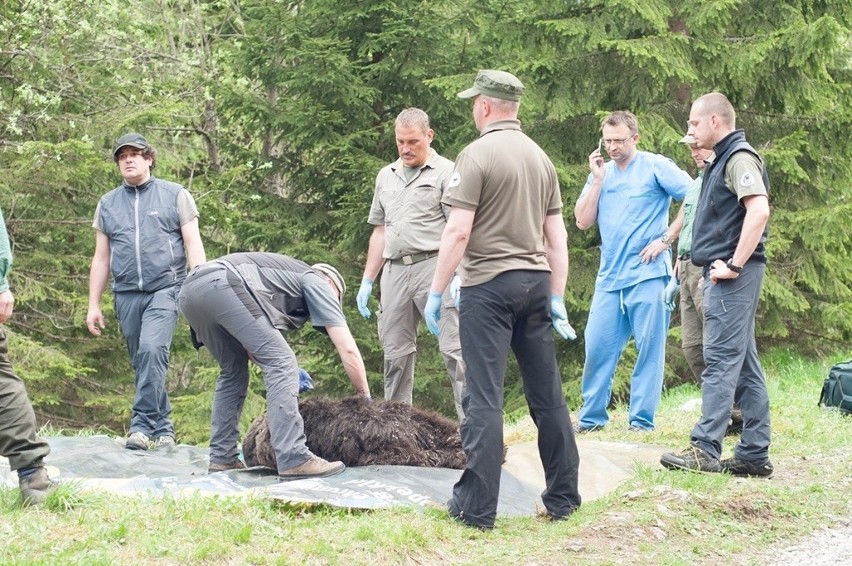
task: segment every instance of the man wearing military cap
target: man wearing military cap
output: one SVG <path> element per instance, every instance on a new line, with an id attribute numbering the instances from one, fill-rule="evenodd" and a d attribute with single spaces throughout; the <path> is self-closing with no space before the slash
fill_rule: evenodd
<path id="1" fill-rule="evenodd" d="M 483 529 L 493 528 L 496 515 L 503 451 L 503 388 L 507 354 L 511 347 L 519 364 L 529 410 L 538 428 L 538 444 L 547 487 L 541 497 L 550 519 L 564 519 L 581 505 L 578 489 L 579 456 L 561 386 L 561 378 L 555 355 L 553 329 L 564 339 L 575 339 L 563 301 L 568 271 L 567 233 L 562 215 L 562 203 L 556 171 L 546 153 L 522 132 L 517 116 L 524 85 L 513 75 L 503 71 L 481 70 L 472 86 L 457 96 L 472 99 L 474 121 L 481 136 L 461 151 L 442 203 L 452 207 L 442 238 L 436 269 L 426 307 L 427 326 L 436 335 L 439 331 L 441 292 L 458 266 L 462 283 L 459 308 L 462 354 L 468 371 L 463 406 L 466 417 L 460 428 L 468 465 L 454 488 L 448 505 L 450 515 L 467 525 Z"/>
<path id="2" fill-rule="evenodd" d="M 676 296 L 680 293 L 680 310 L 682 334 L 682 349 L 691 371 L 699 384 L 704 367 L 703 348 L 703 294 L 699 284 L 702 277 L 702 269 L 691 263 L 692 226 L 702 182 L 706 160 L 713 154 L 712 149 L 699 148 L 691 135 L 685 135 L 679 142 L 688 146 L 699 173 L 686 195 L 678 214 L 682 224 L 677 246 L 677 258 L 675 262 L 673 275 L 664 293 L 664 300 L 669 310 L 674 310 Z"/>
<path id="3" fill-rule="evenodd" d="M 93 226 L 96 231 L 96 247 L 90 271 L 87 327 L 93 335 L 100 336 L 105 323 L 100 303 L 111 273 L 115 310 L 135 374 L 135 393 L 126 448 L 146 451 L 153 442 L 154 447 L 168 446 L 175 443 L 166 383 L 170 346 L 178 318 L 177 295 L 186 274 L 187 261 L 192 268 L 205 262 L 205 254 L 198 227 L 198 211 L 190 193 L 181 185 L 156 178 L 151 174 L 156 164 L 156 151 L 140 133 L 123 134 L 116 142 L 112 154 L 123 178 L 123 183 L 100 199 L 95 212 Z"/>

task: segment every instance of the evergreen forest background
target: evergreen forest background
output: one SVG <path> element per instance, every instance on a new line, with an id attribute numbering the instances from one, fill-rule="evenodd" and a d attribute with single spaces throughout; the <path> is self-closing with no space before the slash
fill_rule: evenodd
<path id="1" fill-rule="evenodd" d="M 566 299 L 578 340 L 557 345 L 569 407 L 578 408 L 585 322 L 599 258 L 597 230 L 577 231 L 571 211 L 588 172 L 587 155 L 597 146 L 599 119 L 610 110 L 629 109 L 640 117 L 640 149 L 663 153 L 695 175 L 687 149 L 680 144 L 692 99 L 713 89 L 727 94 L 738 112 L 738 124 L 767 161 L 771 184 L 770 263 L 761 301 L 758 330 L 761 347 L 782 346 L 807 355 L 846 349 L 852 337 L 852 135 L 852 3 L 842 0 L 576 0 L 434 0 L 427 2 L 328 0 L 283 1 L 273 0 L 0 0 L 0 201 L 13 245 L 15 313 L 8 323 L 11 359 L 27 385 L 41 422 L 65 429 L 94 428 L 124 433 L 133 392 L 133 375 L 108 294 L 102 303 L 109 322 L 103 337 L 93 338 L 85 328 L 88 271 L 94 247 L 92 217 L 98 199 L 122 180 L 110 156 L 113 140 L 127 131 L 140 131 L 159 150 L 156 175 L 186 185 L 197 201 L 208 258 L 243 250 L 274 251 L 338 266 L 353 289 L 360 280 L 370 229 L 366 221 L 377 171 L 396 157 L 392 120 L 404 107 L 417 106 L 431 114 L 435 150 L 451 159 L 476 136 L 468 103 L 455 97 L 483 67 L 512 71 L 528 86 L 519 113 L 524 130 L 550 154 L 560 176 L 572 265 Z M 194 351 L 183 319 L 173 346 L 169 384 L 179 442 L 204 443 L 209 432 L 209 410 L 217 368 L 207 351 Z M 308 327 L 286 337 L 322 395 L 353 394 L 330 341 Z M 453 415 L 452 396 L 435 341 L 423 327 L 420 336 L 414 403 Z M 374 319 L 361 319 L 351 290 L 343 308 L 365 359 L 373 393 L 382 396 L 382 356 Z M 690 378 L 679 347 L 679 320 L 672 318 L 666 384 L 669 388 Z M 506 408 L 510 416 L 525 411 L 516 366 L 507 375 Z M 635 352 L 628 348 L 616 375 L 615 400 L 624 400 Z M 262 381 L 257 375 L 244 414 L 244 425 L 263 409 Z"/>

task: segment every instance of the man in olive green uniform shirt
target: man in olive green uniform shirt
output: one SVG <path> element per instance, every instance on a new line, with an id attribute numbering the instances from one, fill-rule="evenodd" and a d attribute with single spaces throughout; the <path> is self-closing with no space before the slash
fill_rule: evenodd
<path id="1" fill-rule="evenodd" d="M 529 410 L 538 430 L 538 446 L 547 486 L 541 496 L 547 515 L 555 520 L 567 517 L 582 504 L 578 488 L 579 455 L 561 385 L 552 331 L 569 340 L 576 336 L 567 319 L 563 298 L 568 272 L 567 233 L 562 215 L 562 202 L 555 168 L 546 153 L 522 131 L 517 116 L 523 85 L 513 74 L 487 69 L 479 72 L 474 85 L 457 96 L 473 99 L 473 119 L 481 135 L 460 153 L 443 202 L 453 208 L 441 240 L 439 258 L 425 310 L 426 323 L 432 333 L 439 334 L 441 292 L 461 263 L 460 333 L 467 370 L 461 438 L 467 459 L 466 468 L 455 486 L 448 507 L 449 514 L 466 525 L 482 529 L 493 528 L 497 509 L 503 451 L 503 388 L 508 350 L 512 350 L 518 362 Z"/>

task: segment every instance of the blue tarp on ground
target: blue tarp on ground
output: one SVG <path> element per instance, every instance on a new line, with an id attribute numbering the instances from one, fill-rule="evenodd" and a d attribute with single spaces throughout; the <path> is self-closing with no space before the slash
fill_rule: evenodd
<path id="1" fill-rule="evenodd" d="M 321 503 L 339 507 L 368 509 L 402 505 L 414 507 L 445 506 L 451 495 L 453 485 L 461 474 L 460 470 L 398 466 L 349 467 L 338 475 L 326 478 L 281 481 L 273 470 L 261 468 L 207 474 L 208 452 L 206 448 L 184 445 L 179 445 L 147 451 L 125 450 L 123 440 L 105 436 L 86 437 L 48 437 L 51 453 L 45 463 L 50 468 L 51 476 L 61 481 L 75 481 L 85 488 L 127 495 L 153 496 L 190 494 L 270 497 L 296 503 Z M 504 468 L 497 514 L 505 516 L 531 516 L 541 507 L 540 495 L 541 488 L 521 481 Z M 10 471 L 7 459 L 0 458 L 0 483 L 17 487 L 17 476 Z"/>

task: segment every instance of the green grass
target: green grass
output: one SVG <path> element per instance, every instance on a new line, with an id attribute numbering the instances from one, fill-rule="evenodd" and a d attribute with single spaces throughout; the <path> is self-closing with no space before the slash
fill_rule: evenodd
<path id="1" fill-rule="evenodd" d="M 43 508 L 21 508 L 16 489 L 0 488 L 0 564 L 436 564 L 757 564 L 770 546 L 794 544 L 796 538 L 852 515 L 852 418 L 816 408 L 820 386 L 832 362 L 805 360 L 778 350 L 763 357 L 770 392 L 773 426 L 771 457 L 776 467 L 776 478 L 765 480 L 667 471 L 657 466 L 636 465 L 634 476 L 607 497 L 586 503 L 565 522 L 552 523 L 539 518 L 499 518 L 495 531 L 483 532 L 464 528 L 449 520 L 442 509 L 354 511 L 321 506 L 286 505 L 272 500 L 198 496 L 157 498 L 125 497 L 81 491 L 70 483 L 51 495 Z M 701 395 L 695 386 L 682 386 L 665 393 L 658 418 L 658 431 L 641 435 L 626 433 L 626 410 L 619 406 L 612 414 L 614 424 L 593 437 L 609 441 L 638 441 L 682 449 L 701 409 L 682 410 L 684 403 Z M 506 438 L 512 441 L 531 440 L 532 428 L 523 422 L 511 426 Z M 726 455 L 732 451 L 733 439 L 726 440 Z"/>

